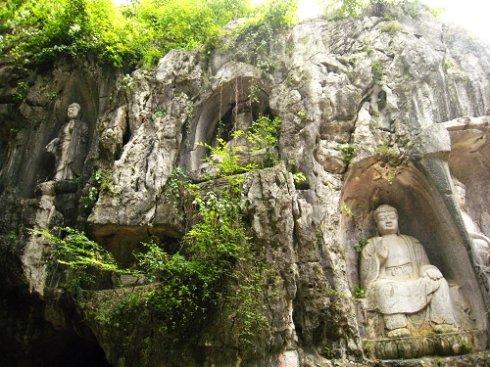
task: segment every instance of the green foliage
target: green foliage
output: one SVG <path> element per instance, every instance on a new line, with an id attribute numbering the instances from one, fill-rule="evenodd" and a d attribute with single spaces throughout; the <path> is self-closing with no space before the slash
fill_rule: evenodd
<path id="1" fill-rule="evenodd" d="M 195 200 L 201 221 L 194 225 L 184 237 L 183 242 L 183 252 L 194 261 L 204 262 L 205 267 L 219 284 L 227 284 L 223 292 L 216 292 L 215 306 L 220 308 L 222 328 L 228 331 L 242 349 L 251 348 L 259 336 L 264 333 L 267 328 L 267 321 L 264 315 L 261 283 L 263 270 L 255 252 L 242 211 L 240 199 L 242 180 L 231 180 L 228 187 L 217 192 L 209 192 L 202 198 L 199 194 Z"/>
<path id="2" fill-rule="evenodd" d="M 363 248 L 368 244 L 368 240 L 364 238 L 361 238 L 355 246 L 354 244 L 354 249 L 358 252 L 362 252 Z"/>
<path id="3" fill-rule="evenodd" d="M 340 210 L 342 214 L 343 215 L 348 217 L 352 217 L 353 214 L 352 209 L 347 203 L 343 202 L 342 202 L 340 206 Z"/>
<path id="4" fill-rule="evenodd" d="M 242 163 L 241 157 L 242 153 L 266 153 L 265 165 L 273 164 L 276 159 L 275 151 L 272 149 L 277 147 L 278 139 L 278 133 L 282 120 L 278 117 L 271 118 L 261 115 L 254 121 L 249 129 L 234 131 L 232 135 L 234 139 L 243 138 L 248 144 L 249 152 L 245 152 L 242 146 L 232 146 L 223 139 L 218 137 L 216 146 L 203 143 L 200 144 L 209 149 L 210 154 L 207 158 L 207 162 L 218 171 L 218 176 L 227 176 L 247 172 L 258 167 L 257 163 Z"/>
<path id="5" fill-rule="evenodd" d="M 7 12 L 0 13 L 0 19 L 5 19 L 6 23 L 3 29 L 4 37 L 0 47 L 7 51 L 8 55 L 20 62 L 37 64 L 53 60 L 62 55 L 81 55 L 87 52 L 91 52 L 100 56 L 103 60 L 108 61 L 116 65 L 121 65 L 122 60 L 130 51 L 122 42 L 122 37 L 127 34 L 120 16 L 109 0 L 90 1 L 86 0 L 61 0 L 54 2 L 47 0 L 28 0 L 20 3 L 16 0 L 7 2 Z"/>
<path id="6" fill-rule="evenodd" d="M 384 164 L 385 171 L 384 176 L 387 181 L 391 184 L 395 181 L 396 177 L 401 173 L 402 167 L 406 163 L 407 159 L 401 152 L 397 146 L 393 146 L 383 143 L 376 148 L 376 153 L 378 157 Z"/>
<path id="7" fill-rule="evenodd" d="M 415 17 L 419 15 L 420 7 L 419 0 L 332 0 L 328 2 L 327 9 L 327 16 L 331 17 L 335 19 L 352 18 L 358 17 L 362 15 L 368 7 L 372 7 L 386 16 L 391 14 L 401 8 L 412 17 Z"/>
<path id="8" fill-rule="evenodd" d="M 118 67 L 129 66 L 152 66 L 171 49 L 200 49 L 209 52 L 220 36 L 230 32 L 224 29 L 230 21 L 240 18 L 246 18 L 232 31 L 228 48 L 243 58 L 251 58 L 260 69 L 270 73 L 275 63 L 265 54 L 279 31 L 294 24 L 297 20 L 297 0 L 269 0 L 254 9 L 247 0 L 140 0 L 121 7 L 115 6 L 111 0 L 4 0 L 0 9 L 0 52 L 19 63 L 31 65 L 50 63 L 63 56 L 80 57 L 89 54 L 94 55 L 101 61 Z M 328 13 L 335 18 L 357 17 L 371 4 L 380 7 L 391 6 L 395 8 L 403 5 L 409 14 L 415 13 L 420 9 L 416 0 L 333 0 L 328 3 Z M 255 47 L 253 55 L 248 52 L 250 44 Z"/>
<path id="9" fill-rule="evenodd" d="M 67 227 L 56 231 L 60 233 L 57 235 L 46 229 L 40 229 L 32 230 L 33 234 L 43 238 L 53 245 L 50 255 L 49 263 L 52 270 L 52 275 L 54 275 L 60 267 L 63 271 L 64 278 L 61 286 L 71 292 L 76 292 L 82 288 L 89 288 L 93 286 L 97 278 L 104 274 L 118 273 L 122 272 L 118 267 L 111 254 L 95 242 L 88 239 L 84 233 L 72 228 Z"/>
<path id="10" fill-rule="evenodd" d="M 301 110 L 297 112 L 297 116 L 303 121 L 305 121 L 307 119 L 307 115 L 305 111 L 303 110 Z"/>
<path id="11" fill-rule="evenodd" d="M 277 146 L 278 140 L 278 130 L 282 122 L 282 121 L 279 117 L 275 117 L 271 120 L 268 116 L 261 115 L 253 122 L 251 128 L 245 132 L 245 136 L 252 146 L 252 150 L 257 151 L 264 149 L 272 148 Z"/>
<path id="12" fill-rule="evenodd" d="M 361 298 L 365 298 L 366 294 L 366 290 L 360 286 L 356 286 L 353 293 L 354 297 L 359 299 Z"/>
<path id="13" fill-rule="evenodd" d="M 119 66 L 126 64 L 142 64 L 148 66 L 152 65 L 169 50 L 175 48 L 194 48 L 202 46 L 217 38 L 225 24 L 235 18 L 246 15 L 249 11 L 248 1 L 242 0 L 142 0 L 121 8 L 114 6 L 112 0 L 59 0 L 54 2 L 49 0 L 6 0 L 0 11 L 0 47 L 7 55 L 21 63 L 36 64 L 50 62 L 63 55 L 79 56 L 89 53 L 97 56 L 100 60 Z"/>
<path id="14" fill-rule="evenodd" d="M 433 17 L 437 18 L 441 17 L 441 16 L 445 11 L 445 9 L 440 7 L 435 7 L 426 5 L 426 7 L 428 11 Z"/>
<path id="15" fill-rule="evenodd" d="M 238 26 L 234 28 L 229 36 L 229 40 L 225 46 L 228 51 L 233 53 L 236 59 L 249 62 L 254 64 L 260 69 L 265 72 L 271 72 L 274 64 L 273 60 L 267 55 L 272 43 L 276 38 L 278 32 L 296 23 L 297 19 L 296 15 L 297 11 L 297 0 L 268 0 L 263 4 L 250 12 L 248 18 Z M 252 45 L 255 52 L 249 53 Z"/>
<path id="16" fill-rule="evenodd" d="M 252 36 L 256 41 L 267 39 L 271 39 L 273 35 L 272 32 L 281 28 L 288 27 L 296 23 L 297 19 L 296 14 L 298 5 L 296 0 L 269 0 L 254 10 L 245 22 L 238 27 L 234 32 L 236 37 L 243 37 L 247 35 Z"/>
<path id="17" fill-rule="evenodd" d="M 302 172 L 295 172 L 297 173 L 293 173 L 293 179 L 295 184 L 298 185 L 303 183 L 307 181 L 307 179 L 304 173 Z"/>
<path id="18" fill-rule="evenodd" d="M 97 201 L 100 193 L 104 192 L 112 194 L 113 190 L 112 177 L 112 171 L 99 169 L 92 174 L 90 181 L 91 185 L 83 194 L 80 199 L 82 206 L 86 209 L 92 208 Z"/>
<path id="19" fill-rule="evenodd" d="M 184 194 L 186 194 L 189 189 L 189 185 L 191 185 L 191 181 L 186 171 L 181 167 L 175 167 L 172 171 L 166 183 L 166 193 L 171 197 L 173 201 L 177 203 L 183 200 Z"/>
<path id="20" fill-rule="evenodd" d="M 145 275 L 145 277 L 148 281 L 153 282 L 160 278 L 159 277 L 161 270 L 165 267 L 169 260 L 169 255 L 164 251 L 161 248 L 156 242 L 157 241 L 153 240 L 141 243 L 145 249 L 145 251 L 134 254 L 138 264 L 138 270 Z"/>
<path id="21" fill-rule="evenodd" d="M 24 81 L 22 81 L 17 84 L 16 91 L 14 95 L 14 99 L 18 102 L 19 102 L 23 101 L 26 97 L 28 93 L 30 87 L 28 83 Z"/>
<path id="22" fill-rule="evenodd" d="M 219 176 L 227 176 L 240 173 L 243 173 L 255 168 L 256 164 L 250 163 L 244 166 L 240 162 L 240 153 L 242 149 L 238 147 L 231 146 L 224 140 L 218 137 L 216 146 L 211 146 L 207 144 L 203 143 L 200 145 L 204 146 L 210 150 L 210 156 L 208 156 L 206 160 L 211 166 L 216 168 Z M 234 133 L 234 137 L 238 137 L 244 131 L 239 131 Z"/>
<path id="23" fill-rule="evenodd" d="M 328 3 L 327 11 L 327 15 L 336 19 L 340 19 L 350 17 L 359 17 L 365 9 L 369 4 L 369 0 L 333 0 Z"/>
<path id="24" fill-rule="evenodd" d="M 472 343 L 467 339 L 465 338 L 461 343 L 461 354 L 468 354 L 473 352 L 474 351 L 474 347 Z"/>
<path id="25" fill-rule="evenodd" d="M 356 149 L 355 145 L 347 143 L 339 145 L 339 149 L 342 155 L 343 160 L 346 165 L 349 165 L 353 158 L 355 157 L 356 153 Z"/>
<path id="26" fill-rule="evenodd" d="M 263 269 L 250 235 L 241 207 L 241 191 L 243 180 L 233 176 L 227 177 L 228 185 L 205 193 L 196 185 L 191 183 L 185 171 L 177 167 L 167 181 L 167 191 L 176 198 L 192 198 L 192 205 L 198 219 L 182 238 L 179 249 L 173 253 L 166 251 L 164 247 L 153 239 L 143 243 L 144 251 L 135 254 L 137 264 L 133 272 L 141 275 L 153 284 L 140 290 L 136 288 L 119 299 L 109 299 L 98 304 L 84 303 L 88 317 L 118 337 L 124 336 L 123 344 L 143 349 L 145 356 L 152 353 L 143 342 L 149 326 L 153 340 L 158 339 L 159 343 L 172 353 L 186 348 L 193 349 L 210 327 L 218 328 L 242 351 L 251 351 L 259 338 L 266 334 L 269 327 L 265 314 L 262 289 Z"/>
<path id="27" fill-rule="evenodd" d="M 371 68 L 373 75 L 374 80 L 378 82 L 382 80 L 383 76 L 383 68 L 382 63 L 378 60 L 374 60 L 372 63 Z"/>
<path id="28" fill-rule="evenodd" d="M 204 46 L 215 41 L 222 31 L 223 27 L 231 20 L 246 15 L 250 10 L 246 1 L 240 0 L 168 0 L 163 2 L 158 0 L 142 0 L 127 7 L 124 12 L 130 25 L 135 31 L 134 37 L 135 47 L 140 54 L 143 61 L 143 65 L 148 66 L 155 64 L 157 60 L 170 50 L 176 48 L 191 49 Z"/>
<path id="29" fill-rule="evenodd" d="M 392 166 L 396 166 L 400 164 L 401 156 L 401 154 L 398 148 L 389 145 L 385 143 L 378 145 L 375 152 L 376 152 L 377 156 L 386 162 L 391 164 Z"/>
<path id="30" fill-rule="evenodd" d="M 135 255 L 138 261 L 137 269 L 149 280 L 155 282 L 155 286 L 142 292 L 132 292 L 117 300 L 110 300 L 96 307 L 91 313 L 94 320 L 118 335 L 126 335 L 131 338 L 147 328 L 150 322 L 160 344 L 171 350 L 177 350 L 183 346 L 191 346 L 196 344 L 212 320 L 233 336 L 237 345 L 244 350 L 252 347 L 252 341 L 256 341 L 259 334 L 266 332 L 268 325 L 264 313 L 262 299 L 262 270 L 249 235 L 240 206 L 239 188 L 230 186 L 217 192 L 210 192 L 203 196 L 194 190 L 195 200 L 200 219 L 184 236 L 179 251 L 173 254 L 167 253 L 154 239 L 143 244 L 147 251 Z M 131 343 L 140 343 L 140 340 L 131 339 Z"/>
<path id="31" fill-rule="evenodd" d="M 329 359 L 333 359 L 335 358 L 335 354 L 333 350 L 331 345 L 325 345 L 322 349 L 321 353 L 325 358 Z"/>
<path id="32" fill-rule="evenodd" d="M 394 34 L 400 31 L 402 28 L 401 24 L 396 20 L 391 20 L 387 22 L 381 28 L 383 32 Z"/>

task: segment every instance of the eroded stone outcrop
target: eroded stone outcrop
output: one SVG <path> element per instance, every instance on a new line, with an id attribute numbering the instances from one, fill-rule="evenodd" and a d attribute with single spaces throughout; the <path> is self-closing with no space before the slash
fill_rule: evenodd
<path id="1" fill-rule="evenodd" d="M 1 115 L 28 122 L 36 116 L 54 116 L 76 101 L 87 114 L 91 146 L 76 190 L 41 186 L 41 195 L 34 195 L 35 179 L 30 167 L 44 174 L 40 181 L 50 181 L 54 174 L 54 162 L 40 169 L 44 147 L 60 128 L 62 119 L 55 124 L 30 123 L 40 129 L 32 143 L 37 153 L 29 160 L 24 159 L 32 131 L 26 129 L 0 147 L 2 197 L 23 198 L 20 207 L 27 208 L 26 198 L 36 214 L 28 226 L 46 228 L 55 224 L 82 225 L 123 263 L 143 237 L 154 234 L 178 241 L 186 230 L 185 215 L 171 200 L 166 184 L 176 166 L 188 170 L 194 182 L 210 187 L 221 185 L 219 178 L 202 164 L 207 152 L 198 142 L 214 143 L 220 121 L 244 122 L 237 117 L 253 91 L 256 99 L 250 110 L 282 118 L 276 161 L 259 160 L 262 168 L 246 174 L 242 198 L 254 240 L 262 248 L 263 259 L 273 275 L 264 287 L 270 328 L 266 343 L 256 346 L 262 357 L 247 358 L 226 336 L 209 345 L 204 365 L 285 366 L 373 365 L 369 358 L 413 358 L 429 353 L 456 354 L 487 349 L 490 270 L 474 258 L 471 239 L 453 191 L 452 175 L 467 186 L 467 209 L 484 235 L 490 236 L 489 170 L 490 60 L 489 49 L 422 14 L 418 19 L 398 15 L 399 28 L 388 27 L 390 20 L 374 13 L 361 19 L 330 21 L 316 19 L 279 32 L 262 57 L 272 66 L 263 71 L 244 56 L 253 54 L 253 45 L 240 45 L 249 51 L 238 54 L 232 48 L 217 50 L 208 62 L 196 52 L 174 50 L 161 59 L 155 70 L 138 70 L 111 83 L 103 70 L 94 71 L 92 79 L 69 77 L 62 67 L 49 77 L 37 77 L 15 116 L 10 99 L 2 97 Z M 457 328 L 441 336 L 416 335 L 410 343 L 399 335 L 383 335 L 383 328 L 373 327 L 373 318 L 364 305 L 358 258 L 365 240 L 376 235 L 372 211 L 382 203 L 397 207 L 403 232 L 420 240 L 429 260 L 441 272 L 455 303 Z M 24 284 L 42 298 L 45 286 L 43 255 L 45 245 L 23 230 L 17 251 L 30 271 L 23 274 Z M 93 334 L 113 365 L 137 366 L 131 346 L 117 347 L 117 337 L 92 328 Z M 94 185 L 93 172 L 103 172 L 109 183 L 96 192 L 95 201 L 85 206 L 78 198 L 89 195 Z M 60 87 L 63 97 L 50 104 L 37 95 L 44 85 Z M 489 363 L 486 352 L 447 361 L 447 365 Z M 390 365 L 422 365 L 423 361 L 385 362 Z M 3 211 L 12 210 L 12 200 L 3 200 Z M 294 174 L 302 173 L 306 180 L 294 182 Z M 2 245 L 8 249 L 9 242 L 3 234 Z M 79 97 L 74 91 L 79 87 L 84 91 Z M 462 338 L 454 337 L 460 329 Z"/>

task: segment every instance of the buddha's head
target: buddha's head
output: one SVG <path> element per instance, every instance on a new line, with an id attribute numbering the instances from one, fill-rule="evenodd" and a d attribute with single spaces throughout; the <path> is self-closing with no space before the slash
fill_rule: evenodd
<path id="1" fill-rule="evenodd" d="M 396 208 L 386 204 L 382 204 L 374 212 L 374 217 L 378 230 L 381 236 L 382 235 L 397 234 L 399 230 L 398 223 L 398 214 Z"/>
<path id="2" fill-rule="evenodd" d="M 81 109 L 81 106 L 77 103 L 73 103 L 69 105 L 67 111 L 67 115 L 69 119 L 76 119 L 78 116 Z"/>
<path id="3" fill-rule="evenodd" d="M 462 208 L 466 207 L 465 206 L 466 189 L 465 185 L 455 178 L 453 176 L 453 181 L 456 198 L 457 201 L 460 207 Z"/>

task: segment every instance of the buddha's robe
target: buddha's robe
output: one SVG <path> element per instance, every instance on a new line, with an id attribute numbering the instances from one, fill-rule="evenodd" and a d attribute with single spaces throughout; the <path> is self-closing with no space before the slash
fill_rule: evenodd
<path id="1" fill-rule="evenodd" d="M 86 146 L 88 138 L 88 129 L 86 124 L 81 121 L 71 120 L 63 126 L 58 138 L 58 146 L 55 154 L 57 158 L 57 165 L 54 180 L 73 179 L 82 174 L 83 165 L 86 153 Z"/>
<path id="2" fill-rule="evenodd" d="M 384 315 L 407 314 L 414 314 L 429 306 L 429 318 L 432 322 L 454 324 L 454 318 L 449 293 L 449 286 L 438 269 L 430 263 L 423 247 L 415 238 L 404 235 L 388 235 L 381 237 L 375 237 L 370 239 L 361 254 L 361 283 L 366 291 L 369 309 L 378 311 Z"/>

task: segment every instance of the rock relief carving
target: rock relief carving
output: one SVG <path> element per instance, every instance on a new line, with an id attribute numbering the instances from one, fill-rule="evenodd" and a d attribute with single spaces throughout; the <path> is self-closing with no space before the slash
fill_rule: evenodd
<path id="1" fill-rule="evenodd" d="M 86 153 L 88 137 L 88 127 L 86 123 L 80 120 L 80 114 L 81 108 L 78 103 L 73 103 L 68 106 L 67 112 L 68 122 L 62 128 L 59 133 L 58 137 L 54 139 L 46 146 L 46 150 L 54 155 L 56 160 L 56 167 L 54 180 L 70 180 L 80 176 L 82 172 L 83 164 Z"/>
<path id="2" fill-rule="evenodd" d="M 480 266 L 490 267 L 490 238 L 484 235 L 477 223 L 470 216 L 467 211 L 466 204 L 466 189 L 465 185 L 453 177 L 456 198 L 459 205 L 465 226 L 466 229 L 472 241 L 472 248 L 475 258 Z"/>
<path id="3" fill-rule="evenodd" d="M 436 333 L 453 332 L 457 330 L 456 322 L 447 282 L 438 268 L 430 264 L 426 252 L 418 240 L 410 236 L 399 234 L 397 209 L 388 205 L 381 205 L 374 211 L 374 216 L 379 233 L 378 237 L 370 238 L 361 253 L 361 267 L 360 271 L 361 283 L 366 292 L 368 311 L 375 311 L 382 315 L 388 338 L 409 336 L 413 327 L 409 325 L 408 315 L 425 313 L 424 318 Z"/>

